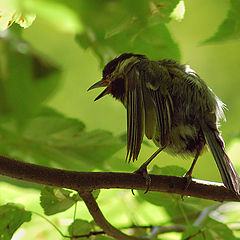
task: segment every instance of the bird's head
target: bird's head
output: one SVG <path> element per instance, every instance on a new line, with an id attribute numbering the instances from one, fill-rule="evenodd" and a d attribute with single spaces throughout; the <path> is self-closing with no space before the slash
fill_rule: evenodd
<path id="1" fill-rule="evenodd" d="M 125 77 L 133 65 L 142 59 L 146 58 L 144 55 L 128 53 L 125 53 L 114 59 L 107 64 L 106 65 L 103 70 L 102 80 L 101 80 L 93 85 L 88 89 L 88 91 L 96 88 L 102 87 L 106 87 L 104 91 L 96 97 L 94 101 L 98 100 L 99 99 L 108 94 L 110 94 L 117 99 L 123 100 L 125 92 Z"/>

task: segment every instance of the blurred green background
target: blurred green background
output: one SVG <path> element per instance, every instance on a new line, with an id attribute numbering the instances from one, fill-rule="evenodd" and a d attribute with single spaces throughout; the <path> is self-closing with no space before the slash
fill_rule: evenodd
<path id="1" fill-rule="evenodd" d="M 41 0 L 35 10 L 33 1 L 27 1 L 30 9 L 38 11 L 36 19 L 30 27 L 22 31 L 22 37 L 27 42 L 38 52 L 44 55 L 61 68 L 62 72 L 60 83 L 45 103 L 68 117 L 79 119 L 86 125 L 87 130 L 103 129 L 111 132 L 116 136 L 126 133 L 126 111 L 122 105 L 108 96 L 96 102 L 93 101 L 99 91 L 86 92 L 92 84 L 101 79 L 102 66 L 98 57 L 91 49 L 82 49 L 76 41 L 76 32 L 81 32 L 84 28 L 78 20 L 74 12 L 53 1 L 48 4 L 48 8 L 43 7 L 48 3 L 42 0 L 43 5 L 41 9 Z M 240 152 L 239 129 L 240 77 L 239 57 L 240 53 L 240 40 L 233 40 L 216 43 L 203 44 L 204 41 L 212 36 L 226 17 L 230 6 L 227 0 L 194 0 L 185 2 L 185 15 L 182 21 L 173 20 L 166 24 L 175 42 L 179 45 L 181 56 L 181 63 L 188 64 L 203 78 L 216 94 L 227 106 L 226 114 L 227 122 L 222 122 L 221 130 L 227 146 L 227 152 L 235 167 L 240 171 L 239 156 Z M 166 222 L 170 219 L 169 215 L 161 209 L 141 200 L 135 200 L 128 191 L 107 190 L 102 192 L 99 202 L 105 215 L 110 216 L 113 224 L 124 226 L 133 222 L 144 224 L 160 224 Z M 0 186 L 0 191 L 6 193 L 0 196 L 0 203 L 3 204 L 10 201 L 22 203 L 30 210 L 42 211 L 38 202 L 39 191 L 31 189 L 25 189 L 2 182 Z M 150 141 L 150 146 L 143 144 L 138 162 L 129 165 L 125 163 L 126 148 L 122 149 L 106 161 L 106 169 L 118 171 L 133 171 L 156 150 Z M 49 230 L 50 226 L 40 218 L 35 216 L 30 224 L 26 224 L 24 230 L 19 229 L 14 239 L 21 239 L 22 235 L 26 239 L 56 239 L 57 232 Z M 194 170 L 193 177 L 205 180 L 222 182 L 214 160 L 210 153 L 205 153 L 199 160 Z M 161 167 L 169 165 L 176 165 L 188 169 L 191 164 L 192 159 L 182 159 L 162 152 L 153 163 Z M 49 217 L 54 223 L 62 229 L 66 229 L 72 219 L 73 208 L 56 216 Z M 230 218 L 226 214 L 225 219 L 239 222 L 239 216 L 231 215 L 239 205 L 231 206 Z M 84 218 L 90 220 L 91 218 L 86 209 L 80 207 L 79 214 Z M 180 235 L 170 234 L 163 239 L 176 239 Z M 41 231 L 36 235 L 37 229 L 41 223 Z M 157 213 L 161 214 L 161 222 Z M 150 213 L 154 212 L 155 216 Z"/>

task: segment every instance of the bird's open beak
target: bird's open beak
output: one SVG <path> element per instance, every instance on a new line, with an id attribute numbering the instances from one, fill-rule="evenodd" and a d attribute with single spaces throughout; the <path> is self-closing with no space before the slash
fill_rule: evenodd
<path id="1" fill-rule="evenodd" d="M 101 94 L 97 96 L 94 100 L 95 101 L 110 93 L 110 89 L 108 87 L 110 82 L 107 80 L 103 79 L 93 85 L 88 89 L 88 91 L 96 88 L 103 87 L 107 87 Z"/>

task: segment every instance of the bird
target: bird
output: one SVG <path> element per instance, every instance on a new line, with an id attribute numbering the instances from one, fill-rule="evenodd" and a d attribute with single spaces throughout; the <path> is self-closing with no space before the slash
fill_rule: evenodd
<path id="1" fill-rule="evenodd" d="M 136 161 L 139 155 L 144 135 L 156 145 L 158 149 L 147 161 L 143 163 L 135 173 L 140 173 L 146 180 L 147 188 L 145 192 L 149 189 L 151 180 L 147 172 L 147 167 L 158 154 L 163 151 L 174 155 L 183 157 L 192 156 L 193 160 L 192 165 L 185 175 L 191 179 L 194 167 L 200 155 L 208 149 L 210 149 L 220 173 L 224 186 L 237 195 L 239 195 L 239 186 L 240 180 L 237 172 L 226 153 L 223 139 L 219 130 L 219 120 L 225 120 L 224 110 L 225 105 L 206 84 L 195 71 L 190 68 L 189 65 L 182 65 L 178 61 L 170 59 L 155 60 L 151 60 L 146 56 L 141 54 L 127 53 L 123 53 L 106 64 L 102 73 L 102 79 L 90 87 L 89 90 L 101 87 L 105 87 L 104 91 L 94 99 L 95 101 L 106 95 L 111 95 L 122 103 L 125 107 L 127 111 L 127 148 L 126 161 Z"/>

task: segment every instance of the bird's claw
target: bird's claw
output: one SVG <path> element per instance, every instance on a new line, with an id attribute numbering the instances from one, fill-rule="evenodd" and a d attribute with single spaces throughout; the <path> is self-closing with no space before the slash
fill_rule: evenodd
<path id="1" fill-rule="evenodd" d="M 151 179 L 147 171 L 147 167 L 144 165 L 142 165 L 139 169 L 134 172 L 134 174 L 139 174 L 145 179 L 146 183 L 146 189 L 144 193 L 145 195 L 148 192 L 151 184 Z M 133 189 L 131 190 L 133 195 L 135 195 Z"/>
<path id="2" fill-rule="evenodd" d="M 192 181 L 192 177 L 190 172 L 186 172 L 183 176 L 186 180 L 186 184 L 183 191 L 185 192 L 188 188 Z M 185 195 L 181 195 L 182 201 L 184 197 L 184 196 Z"/>
<path id="3" fill-rule="evenodd" d="M 191 173 L 187 172 L 182 176 L 185 178 L 186 178 L 187 183 L 184 189 L 185 190 L 187 190 L 192 181 L 192 178 Z"/>

